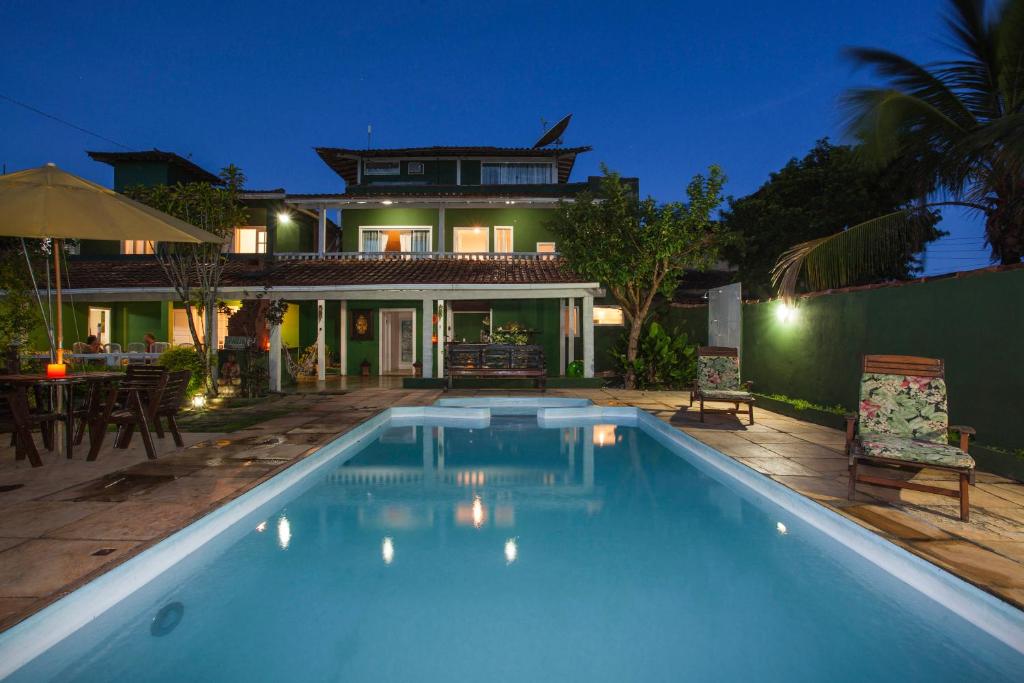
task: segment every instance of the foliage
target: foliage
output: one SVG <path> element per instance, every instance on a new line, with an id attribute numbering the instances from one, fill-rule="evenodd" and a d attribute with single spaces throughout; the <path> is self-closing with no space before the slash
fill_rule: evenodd
<path id="1" fill-rule="evenodd" d="M 783 403 L 793 406 L 797 410 L 813 410 L 841 416 L 845 416 L 849 411 L 840 405 L 826 406 L 818 404 L 802 399 L 794 398 L 781 394 L 755 394 Z"/>
<path id="2" fill-rule="evenodd" d="M 629 332 L 625 344 L 625 387 L 632 388 L 636 382 L 634 371 L 641 333 L 657 294 L 671 297 L 686 269 L 705 269 L 716 262 L 724 233 L 711 215 L 721 202 L 721 190 L 726 178 L 718 166 L 710 166 L 708 175 L 695 175 L 686 188 L 687 200 L 658 205 L 653 198 L 639 200 L 633 185 L 623 181 L 619 175 L 604 168 L 598 195 L 587 192 L 579 194 L 573 202 L 560 203 L 555 218 L 548 224 L 557 236 L 559 249 L 577 275 L 603 284 L 622 307 Z"/>
<path id="3" fill-rule="evenodd" d="M 4 293 L 0 300 L 0 349 L 12 344 L 24 345 L 31 330 L 42 323 L 41 314 L 34 293 L 28 264 L 22 249 L 22 241 L 15 238 L 1 238 L 0 243 L 0 290 Z M 25 242 L 31 261 L 40 261 L 39 240 L 30 240 Z"/>
<path id="4" fill-rule="evenodd" d="M 240 375 L 243 394 L 249 398 L 255 398 L 264 395 L 269 388 L 269 382 L 268 353 L 255 350 L 250 348 L 246 350 L 246 362 L 241 364 Z"/>
<path id="5" fill-rule="evenodd" d="M 180 243 L 160 243 L 157 248 L 157 259 L 185 307 L 189 328 L 196 348 L 201 350 L 205 362 L 208 393 L 216 394 L 217 356 L 213 336 L 216 332 L 215 318 L 221 277 L 226 263 L 223 243 L 184 244 Z M 220 185 L 201 182 L 132 187 L 126 193 L 135 199 L 226 240 L 235 228 L 247 222 L 247 211 L 239 197 L 246 177 L 237 167 L 231 165 L 222 170 Z M 203 338 L 199 336 L 194 316 L 196 309 L 207 317 Z"/>
<path id="6" fill-rule="evenodd" d="M 691 385 L 696 376 L 696 357 L 697 345 L 690 343 L 687 334 L 675 328 L 671 334 L 655 321 L 651 321 L 644 329 L 639 342 L 637 356 L 631 360 L 625 352 L 626 334 L 611 352 L 619 370 L 624 376 L 630 373 L 635 377 L 635 387 L 639 389 L 679 389 Z"/>
<path id="7" fill-rule="evenodd" d="M 503 326 L 500 326 L 494 330 L 491 336 L 491 342 L 497 344 L 501 344 L 524 345 L 528 343 L 530 331 L 523 327 L 517 322 L 511 322 Z"/>
<path id="8" fill-rule="evenodd" d="M 578 378 L 583 377 L 584 368 L 582 360 L 575 360 L 568 364 L 566 371 L 567 376 L 571 378 Z"/>
<path id="9" fill-rule="evenodd" d="M 903 174 L 899 163 L 880 168 L 864 164 L 852 147 L 832 144 L 823 138 L 803 158 L 791 160 L 755 192 L 744 197 L 728 199 L 729 207 L 721 213 L 724 228 L 737 239 L 723 249 L 723 256 L 738 268 L 738 277 L 747 296 L 766 298 L 771 296 L 770 270 L 787 247 L 795 241 L 806 241 L 833 235 L 836 231 L 903 208 L 916 195 L 899 180 Z M 940 237 L 942 233 L 934 228 L 938 215 L 923 211 L 920 237 L 886 245 L 886 250 L 875 266 L 850 282 L 856 284 L 888 279 L 904 279 L 918 273 L 921 265 L 915 254 L 923 249 L 926 242 Z"/>
<path id="10" fill-rule="evenodd" d="M 953 59 L 922 65 L 889 51 L 872 48 L 853 48 L 847 54 L 856 64 L 869 68 L 886 82 L 882 86 L 853 89 L 845 95 L 849 134 L 862 142 L 860 148 L 866 160 L 878 165 L 901 162 L 906 182 L 914 188 L 924 207 L 954 205 L 969 208 L 984 218 L 986 239 L 993 256 L 1004 264 L 1019 263 L 1024 255 L 1024 183 L 1020 181 L 1024 166 L 1024 0 L 987 3 L 983 0 L 949 0 L 947 44 L 954 50 Z M 872 270 L 879 256 L 871 236 L 853 240 L 842 250 L 830 242 L 797 244 L 786 263 L 779 263 L 774 278 L 783 285 L 783 296 L 792 296 L 798 276 L 785 273 L 813 263 L 827 287 L 845 286 L 852 278 Z M 876 219 L 890 227 L 864 224 L 862 232 L 877 235 L 889 229 L 912 234 L 915 210 Z M 873 248 L 874 255 L 865 255 L 865 248 Z"/>
<path id="11" fill-rule="evenodd" d="M 197 394 L 202 393 L 207 375 L 207 367 L 202 355 L 193 347 L 169 347 L 159 356 L 158 363 L 171 371 L 188 370 L 192 372 L 186 395 L 190 398 Z"/>

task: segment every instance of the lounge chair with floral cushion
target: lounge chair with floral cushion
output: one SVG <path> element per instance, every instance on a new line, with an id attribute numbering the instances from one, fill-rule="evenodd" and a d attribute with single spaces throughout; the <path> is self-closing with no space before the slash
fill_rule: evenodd
<path id="1" fill-rule="evenodd" d="M 739 414 L 741 404 L 746 404 L 749 423 L 754 424 L 753 411 L 754 397 L 750 392 L 752 382 L 740 382 L 740 369 L 738 349 L 728 347 L 699 347 L 697 354 L 697 376 L 693 390 L 690 396 L 690 407 L 696 399 L 700 407 L 700 421 L 704 422 L 704 413 L 720 413 Z M 705 401 L 732 403 L 734 408 L 705 408 Z"/>
<path id="2" fill-rule="evenodd" d="M 852 500 L 857 482 L 892 488 L 903 488 L 959 498 L 961 521 L 969 520 L 969 486 L 974 480 L 975 462 L 968 452 L 968 440 L 974 429 L 964 426 L 949 425 L 943 360 L 910 356 L 866 355 L 864 359 L 858 414 L 848 414 L 846 439 L 849 458 L 849 496 Z M 955 490 L 895 479 L 858 474 L 858 464 L 919 470 L 925 467 L 953 472 L 959 474 L 959 489 Z M 960 433 L 960 447 L 949 445 L 947 435 L 950 428 Z"/>

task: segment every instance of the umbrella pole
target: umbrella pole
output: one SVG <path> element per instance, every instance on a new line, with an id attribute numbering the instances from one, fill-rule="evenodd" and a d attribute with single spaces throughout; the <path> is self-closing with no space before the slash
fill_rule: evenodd
<path id="1" fill-rule="evenodd" d="M 55 238 L 52 244 L 54 255 L 54 264 L 56 284 L 56 309 L 55 313 L 56 327 L 56 364 L 63 364 L 62 329 L 62 290 L 60 260 L 60 254 L 64 240 Z"/>

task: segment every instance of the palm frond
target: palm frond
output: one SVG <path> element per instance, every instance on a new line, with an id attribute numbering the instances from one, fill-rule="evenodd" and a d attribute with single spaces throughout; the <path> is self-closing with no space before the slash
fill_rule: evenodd
<path id="1" fill-rule="evenodd" d="M 919 209 L 912 208 L 902 210 L 863 222 L 833 235 L 804 242 L 793 246 L 781 255 L 772 270 L 772 285 L 787 302 L 795 297 L 797 288 L 803 278 L 812 290 L 828 289 L 842 287 L 879 271 L 895 261 L 905 258 L 907 251 L 922 243 L 927 228 L 924 222 L 918 219 Z"/>

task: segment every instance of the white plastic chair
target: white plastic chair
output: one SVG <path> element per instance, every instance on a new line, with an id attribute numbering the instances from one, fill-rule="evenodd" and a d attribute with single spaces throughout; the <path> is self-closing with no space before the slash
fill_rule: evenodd
<path id="1" fill-rule="evenodd" d="M 142 353 L 146 352 L 147 346 L 145 343 L 141 342 L 128 343 L 127 350 L 128 353 Z"/>
<path id="2" fill-rule="evenodd" d="M 153 342 L 150 347 L 150 353 L 162 353 L 168 349 L 170 345 L 166 342 Z"/>
<path id="3" fill-rule="evenodd" d="M 106 353 L 122 353 L 122 348 L 121 344 L 117 343 L 109 343 L 105 345 Z"/>

